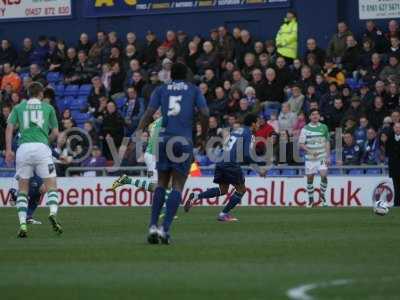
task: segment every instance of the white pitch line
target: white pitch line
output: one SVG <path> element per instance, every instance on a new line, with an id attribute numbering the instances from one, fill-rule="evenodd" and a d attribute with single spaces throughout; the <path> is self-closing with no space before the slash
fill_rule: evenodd
<path id="1" fill-rule="evenodd" d="M 315 283 L 307 284 L 292 288 L 287 291 L 287 296 L 292 300 L 313 300 L 314 298 L 307 293 L 310 291 L 319 288 L 324 288 L 332 286 L 345 285 L 349 284 L 353 281 L 349 279 L 337 279 L 339 280 L 327 281 L 329 282 Z"/>

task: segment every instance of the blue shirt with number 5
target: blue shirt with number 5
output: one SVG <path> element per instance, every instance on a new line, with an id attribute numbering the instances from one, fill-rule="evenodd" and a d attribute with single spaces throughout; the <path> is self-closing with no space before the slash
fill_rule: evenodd
<path id="1" fill-rule="evenodd" d="M 184 81 L 172 81 L 171 83 L 160 86 L 153 93 L 149 105 L 150 108 L 157 109 L 161 107 L 161 111 L 163 119 L 162 128 L 165 130 L 161 130 L 160 135 L 168 137 L 175 136 L 182 136 L 192 142 L 193 130 L 193 122 L 195 118 L 196 108 L 201 109 L 207 107 L 206 101 L 199 88 L 192 84 Z"/>

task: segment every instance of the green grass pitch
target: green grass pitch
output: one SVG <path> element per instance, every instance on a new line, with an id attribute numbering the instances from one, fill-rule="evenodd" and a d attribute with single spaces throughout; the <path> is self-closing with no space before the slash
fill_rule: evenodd
<path id="1" fill-rule="evenodd" d="M 180 213 L 180 219 L 175 222 L 172 233 L 173 244 L 169 246 L 152 246 L 145 243 L 149 212 L 149 208 L 61 208 L 60 216 L 65 232 L 61 237 L 55 236 L 47 223 L 37 226 L 30 226 L 29 239 L 21 240 L 16 238 L 17 221 L 15 209 L 0 209 L 0 299 L 8 300 L 31 299 L 35 300 L 114 299 L 183 299 L 187 300 L 236 299 L 244 300 L 257 299 L 288 299 L 286 294 L 289 289 L 307 284 L 329 282 L 340 279 L 352 280 L 347 284 L 340 286 L 320 286 L 307 292 L 314 299 L 400 299 L 400 210 L 392 209 L 387 217 L 379 217 L 372 214 L 372 209 L 357 209 L 243 208 L 235 209 L 235 215 L 241 220 L 237 223 L 221 224 L 216 222 L 217 208 L 196 208 L 189 214 Z M 47 209 L 40 208 L 37 215 L 39 219 L 46 220 Z"/>

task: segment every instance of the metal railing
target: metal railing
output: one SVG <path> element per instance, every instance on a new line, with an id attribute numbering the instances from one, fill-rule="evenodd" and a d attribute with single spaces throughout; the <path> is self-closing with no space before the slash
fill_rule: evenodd
<path id="1" fill-rule="evenodd" d="M 96 173 L 96 176 L 116 176 L 122 173 L 130 173 L 136 176 L 146 176 L 147 171 L 145 166 L 138 166 L 134 167 L 70 167 L 66 169 L 65 176 L 70 177 L 77 174 L 81 175 L 87 172 L 92 172 Z M 380 165 L 368 165 L 346 166 L 330 166 L 329 171 L 331 175 L 365 175 L 384 176 L 388 174 L 388 167 L 382 164 Z M 271 176 L 284 177 L 291 176 L 289 177 L 303 176 L 305 175 L 304 166 L 299 166 L 279 165 L 277 166 L 267 166 L 268 172 Z M 0 168 L 0 177 L 11 177 L 10 175 L 15 172 L 15 168 Z M 214 170 L 215 165 L 209 165 L 211 166 L 201 167 L 202 171 L 210 171 Z M 366 174 L 361 173 L 359 174 L 347 174 L 348 170 L 360 170 L 359 172 L 367 171 Z M 252 173 L 253 169 L 249 166 L 243 166 L 244 172 Z M 295 170 L 296 174 L 291 175 L 283 172 L 286 170 Z M 368 170 L 379 170 L 379 172 L 368 174 Z M 282 172 L 284 174 L 277 174 L 274 170 Z M 211 174 L 208 172 L 206 176 Z"/>

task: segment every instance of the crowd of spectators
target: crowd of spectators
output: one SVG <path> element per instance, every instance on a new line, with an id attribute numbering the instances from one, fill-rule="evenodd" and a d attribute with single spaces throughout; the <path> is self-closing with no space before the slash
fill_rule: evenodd
<path id="1" fill-rule="evenodd" d="M 27 97 L 26 88 L 32 81 L 38 81 L 47 87 L 44 99 L 54 105 L 59 116 L 61 131 L 67 130 L 77 125 L 72 109 L 60 107 L 57 92 L 57 85 L 92 85 L 83 106 L 78 109 L 89 117 L 80 126 L 90 134 L 96 146 L 89 158 L 80 164 L 87 166 L 103 166 L 113 159 L 106 142 L 106 137 L 112 137 L 117 148 L 121 146 L 124 137 L 130 137 L 135 130 L 149 102 L 152 92 L 158 85 L 169 82 L 171 66 L 175 62 L 183 62 L 189 67 L 188 79 L 197 85 L 207 100 L 211 112 L 208 134 L 202 133 L 200 122 L 194 129 L 196 153 L 204 154 L 206 142 L 210 137 L 223 135 L 223 129 L 237 127 L 248 113 L 257 113 L 260 117 L 262 126 L 256 135 L 271 139 L 275 145 L 280 140 L 293 141 L 307 121 L 307 113 L 312 108 L 319 108 L 323 122 L 327 124 L 332 134 L 340 127 L 343 131 L 343 156 L 335 163 L 344 165 L 377 164 L 386 161 L 381 141 L 385 139 L 385 128 L 400 120 L 399 86 L 400 82 L 400 31 L 398 22 L 393 20 L 388 23 L 388 28 L 378 28 L 373 21 L 366 22 L 365 30 L 361 36 L 355 36 L 344 22 L 340 22 L 326 49 L 319 46 L 314 38 L 308 38 L 304 55 L 300 55 L 297 49 L 297 23 L 295 14 L 290 11 L 274 39 L 263 41 L 256 38 L 247 29 L 236 27 L 230 32 L 223 26 L 211 30 L 209 34 L 190 36 L 183 31 L 167 31 L 164 38 L 159 39 L 154 32 L 148 31 L 144 41 L 139 41 L 135 33 L 130 32 L 123 37 L 114 32 L 99 32 L 93 37 L 83 32 L 76 43 L 67 45 L 61 38 L 40 36 L 37 42 L 25 37 L 21 45 L 12 45 L 6 38 L 1 41 L 0 56 L 1 91 L 0 98 L 0 149 L 4 149 L 4 128 L 12 107 Z M 58 161 L 60 165 L 69 166 L 74 156 L 66 150 L 66 141 L 62 134 L 54 148 L 60 155 Z M 130 166 L 143 163 L 128 151 L 135 145 L 129 144 L 122 164 Z M 57 73 L 61 76 L 58 82 L 48 82 L 49 73 Z M 274 163 L 279 164 L 279 146 L 274 153 Z M 148 140 L 148 132 L 143 134 L 143 141 Z M 265 151 L 261 145 L 256 151 Z"/>

